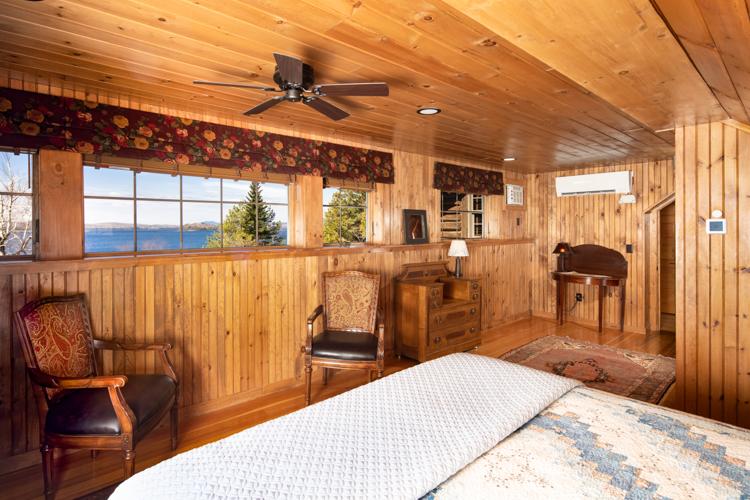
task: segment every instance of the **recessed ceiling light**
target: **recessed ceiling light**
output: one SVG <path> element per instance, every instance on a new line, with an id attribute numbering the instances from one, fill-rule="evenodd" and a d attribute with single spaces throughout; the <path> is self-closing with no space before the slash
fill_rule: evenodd
<path id="1" fill-rule="evenodd" d="M 433 107 L 427 107 L 423 108 L 419 108 L 417 111 L 418 114 L 423 115 L 433 115 L 437 114 L 441 112 L 441 109 Z"/>
<path id="2" fill-rule="evenodd" d="M 505 162 L 512 161 L 513 161 L 517 158 L 513 157 L 507 157 L 502 159 L 504 160 L 502 161 L 507 161 Z"/>

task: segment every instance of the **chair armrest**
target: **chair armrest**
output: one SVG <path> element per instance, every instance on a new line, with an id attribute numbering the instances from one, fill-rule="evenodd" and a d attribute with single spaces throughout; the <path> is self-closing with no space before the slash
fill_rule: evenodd
<path id="1" fill-rule="evenodd" d="M 96 388 L 107 390 L 115 414 L 123 434 L 133 434 L 133 424 L 136 420 L 134 413 L 122 395 L 121 388 L 126 385 L 128 379 L 125 375 L 105 376 L 98 376 L 82 378 L 58 377 L 47 374 L 36 368 L 29 368 L 28 371 L 31 379 L 35 383 L 51 389 L 60 389 L 71 390 Z"/>
<path id="2" fill-rule="evenodd" d="M 377 356 L 380 361 L 384 358 L 384 326 L 383 313 L 378 309 L 376 313 L 377 334 L 378 340 Z"/>
<path id="3" fill-rule="evenodd" d="M 93 346 L 95 349 L 106 350 L 119 350 L 134 351 L 141 350 L 164 351 L 170 350 L 172 346 L 168 343 L 138 344 L 123 344 L 118 342 L 98 339 L 93 339 Z"/>
<path id="4" fill-rule="evenodd" d="M 318 317 L 322 314 L 324 309 L 322 304 L 318 306 L 317 306 L 315 310 L 308 316 L 307 321 L 308 326 L 311 326 L 317 318 Z"/>
<path id="5" fill-rule="evenodd" d="M 308 316 L 307 321 L 307 329 L 306 342 L 301 351 L 307 356 L 311 356 L 312 350 L 312 344 L 314 329 L 314 323 L 317 318 L 323 313 L 324 309 L 323 305 L 321 304 Z"/>
<path id="6" fill-rule="evenodd" d="M 93 348 L 100 350 L 110 350 L 135 351 L 144 350 L 158 352 L 164 373 L 171 378 L 177 383 L 178 381 L 176 373 L 173 366 L 167 356 L 167 351 L 171 349 L 171 344 L 167 343 L 139 344 L 124 344 L 112 341 L 97 339 L 93 339 Z"/>
<path id="7" fill-rule="evenodd" d="M 75 378 L 76 377 L 57 377 L 46 373 L 36 368 L 29 368 L 28 372 L 32 382 L 43 387 L 53 389 L 77 389 L 100 388 L 119 388 L 124 386 L 127 382 L 127 377 L 123 375 L 111 376 L 99 376 Z"/>

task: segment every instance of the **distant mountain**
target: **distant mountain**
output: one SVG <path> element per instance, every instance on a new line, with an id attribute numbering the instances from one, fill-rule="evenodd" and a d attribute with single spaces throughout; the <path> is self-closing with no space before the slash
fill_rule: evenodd
<path id="1" fill-rule="evenodd" d="M 105 222 L 101 223 L 85 224 L 85 230 L 132 230 L 132 224 L 115 222 Z M 188 231 L 214 230 L 219 228 L 220 223 L 215 221 L 201 221 L 203 222 L 183 224 L 183 230 Z M 150 231 L 153 230 L 178 230 L 179 226 L 175 225 L 157 224 L 139 224 L 137 229 Z M 282 222 L 281 227 L 282 234 L 286 234 L 287 228 L 287 224 Z"/>
<path id="2" fill-rule="evenodd" d="M 132 229 L 132 224 L 115 222 L 105 222 L 101 223 L 86 224 L 85 228 L 94 230 L 99 229 Z M 214 221 L 204 221 L 202 222 L 184 224 L 183 228 L 187 231 L 202 230 L 213 230 L 218 228 L 220 224 Z M 176 230 L 180 227 L 178 225 L 158 224 L 139 224 L 138 227 L 141 230 L 162 230 L 171 229 Z"/>

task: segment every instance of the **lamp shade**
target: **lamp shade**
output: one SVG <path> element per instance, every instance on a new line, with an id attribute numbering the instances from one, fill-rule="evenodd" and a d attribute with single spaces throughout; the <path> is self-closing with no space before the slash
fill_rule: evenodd
<path id="1" fill-rule="evenodd" d="M 555 254 L 559 254 L 570 253 L 572 252 L 572 248 L 569 243 L 565 242 L 559 242 L 555 248 L 552 253 Z"/>
<path id="2" fill-rule="evenodd" d="M 448 256 L 453 257 L 468 257 L 469 254 L 466 242 L 463 240 L 452 240 L 448 252 Z"/>

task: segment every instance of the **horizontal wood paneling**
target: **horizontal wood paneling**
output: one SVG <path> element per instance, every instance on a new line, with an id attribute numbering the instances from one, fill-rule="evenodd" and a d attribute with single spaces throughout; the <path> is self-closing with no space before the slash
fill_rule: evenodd
<path id="1" fill-rule="evenodd" d="M 676 129 L 676 253 L 677 401 L 685 410 L 746 427 L 750 426 L 750 309 L 747 298 L 750 294 L 750 200 L 750 133 L 722 123 L 696 125 Z M 723 211 L 727 221 L 727 235 L 708 235 L 705 230 L 705 222 L 715 208 Z"/>
<path id="2" fill-rule="evenodd" d="M 531 234 L 537 241 L 533 264 L 533 314 L 550 317 L 555 316 L 555 286 L 548 273 L 556 268 L 556 256 L 551 253 L 558 241 L 566 241 L 573 245 L 593 243 L 612 248 L 624 254 L 629 266 L 626 295 L 625 330 L 645 332 L 645 242 L 643 226 L 643 211 L 674 191 L 673 161 L 667 160 L 619 164 L 610 166 L 529 175 L 529 196 L 531 201 L 529 220 L 533 226 Z M 634 175 L 633 190 L 637 200 L 635 204 L 618 204 L 618 195 L 597 195 L 557 198 L 555 190 L 555 176 L 630 170 Z M 592 324 L 598 319 L 597 294 L 595 288 L 578 285 L 568 287 L 568 304 L 575 304 L 574 293 L 583 293 L 584 299 L 569 315 L 570 319 Z M 605 305 L 605 327 L 619 327 L 619 298 L 616 291 L 609 291 Z M 627 254 L 625 246 L 628 242 L 633 244 L 633 254 Z"/>

